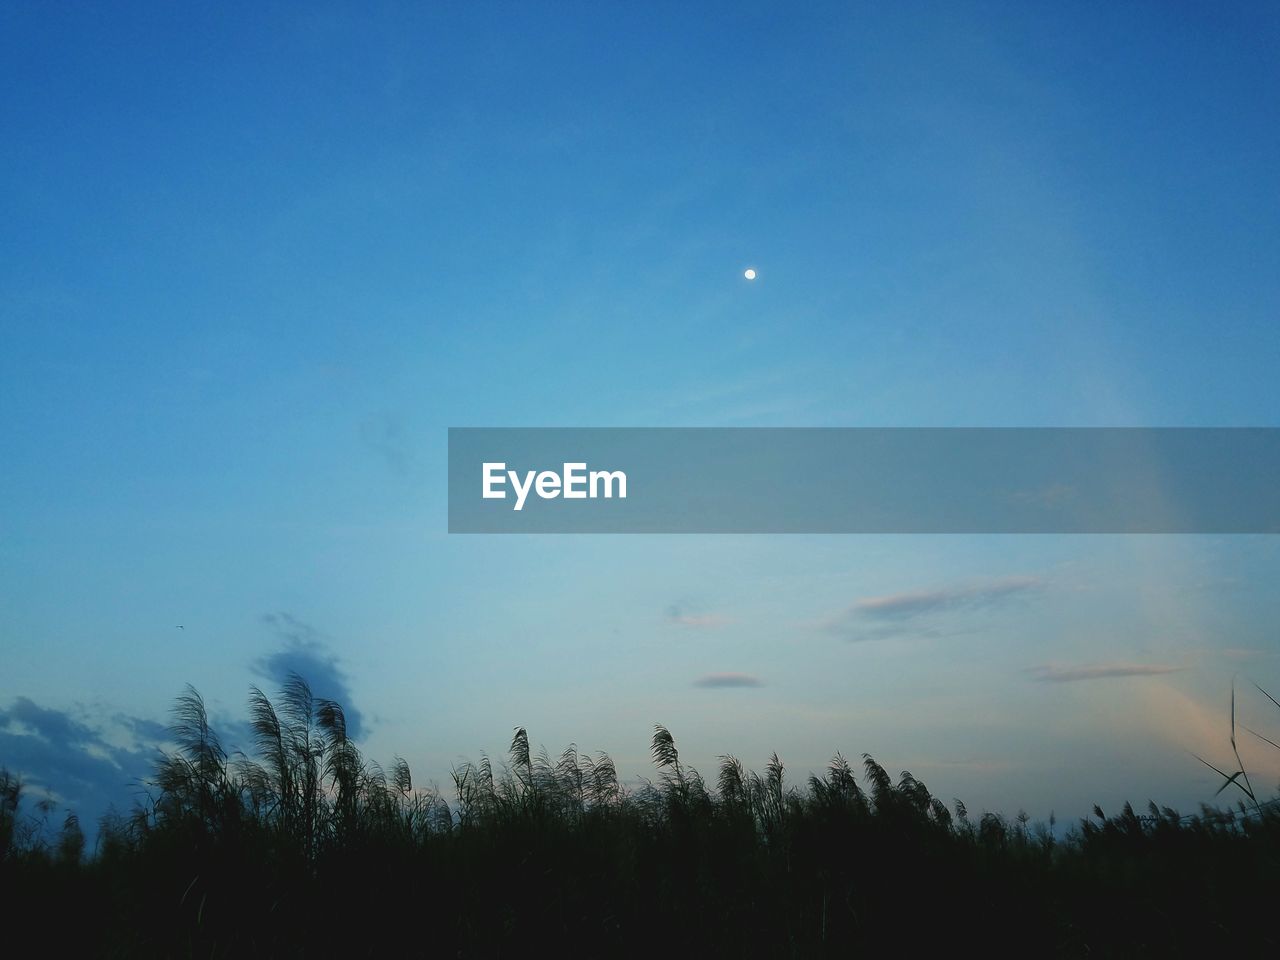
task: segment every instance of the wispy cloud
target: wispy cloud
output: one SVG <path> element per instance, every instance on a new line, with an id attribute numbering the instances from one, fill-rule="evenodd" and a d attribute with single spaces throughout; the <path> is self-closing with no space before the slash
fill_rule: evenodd
<path id="1" fill-rule="evenodd" d="M 694 682 L 695 686 L 703 688 L 747 688 L 763 686 L 762 680 L 754 676 L 741 673 L 712 673 L 699 678 Z"/>
<path id="2" fill-rule="evenodd" d="M 911 761 L 907 765 L 913 770 L 917 769 L 962 770 L 980 773 L 1000 773 L 1015 769 L 1020 765 L 1008 760 L 976 758 L 959 759 L 941 758 L 925 758 Z"/>
<path id="3" fill-rule="evenodd" d="M 411 472 L 414 460 L 413 449 L 408 432 L 401 418 L 388 412 L 367 416 L 360 425 L 361 440 L 365 447 L 379 458 L 398 476 L 408 476 Z"/>
<path id="4" fill-rule="evenodd" d="M 697 628 L 715 628 L 724 626 L 733 622 L 731 618 L 720 614 L 710 613 L 696 613 L 688 611 L 678 604 L 672 604 L 667 609 L 665 617 L 666 622 L 676 625 Z"/>
<path id="5" fill-rule="evenodd" d="M 974 611 L 995 606 L 1043 586 L 1041 578 L 1020 575 L 990 579 L 943 589 L 906 592 L 861 598 L 845 611 L 820 624 L 825 631 L 852 640 L 870 640 L 902 635 L 935 636 L 959 631 L 939 627 L 935 620 L 943 615 Z"/>
<path id="6" fill-rule="evenodd" d="M 1277 656 L 1277 652 L 1273 650 L 1265 650 L 1254 648 L 1242 648 L 1233 647 L 1216 650 L 1220 655 L 1227 659 L 1241 661 L 1246 661 L 1273 658 Z"/>
<path id="7" fill-rule="evenodd" d="M 1011 576 L 950 589 L 902 593 L 860 599 L 854 604 L 853 611 L 864 616 L 885 619 L 900 619 L 943 610 L 978 607 L 992 604 L 1010 596 L 1043 585 L 1038 578 L 1026 576 Z"/>
<path id="8" fill-rule="evenodd" d="M 320 634 L 315 628 L 285 612 L 263 615 L 262 620 L 284 644 L 284 649 L 259 659 L 252 665 L 255 673 L 280 685 L 294 672 L 307 682 L 315 696 L 335 701 L 343 707 L 349 735 L 358 740 L 364 731 L 362 714 L 354 704 L 347 676 L 340 666 L 337 657 L 329 651 Z"/>
<path id="9" fill-rule="evenodd" d="M 1119 677 L 1148 676 L 1162 675 L 1182 671 L 1182 667 L 1158 664 L 1137 664 L 1118 662 L 1075 666 L 1067 666 L 1048 664 L 1028 668 L 1027 672 L 1036 682 L 1064 683 Z"/>
<path id="10" fill-rule="evenodd" d="M 1041 507 L 1054 508 L 1061 507 L 1078 499 L 1078 489 L 1074 486 L 1060 482 L 1056 482 L 1031 490 L 1019 490 L 1012 495 L 1014 500 L 1023 503 L 1030 503 Z"/>

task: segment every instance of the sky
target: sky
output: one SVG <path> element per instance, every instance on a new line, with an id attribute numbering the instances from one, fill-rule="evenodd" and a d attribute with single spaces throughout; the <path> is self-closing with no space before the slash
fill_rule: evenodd
<path id="1" fill-rule="evenodd" d="M 723 753 L 759 770 L 776 750 L 797 784 L 838 751 L 915 774 L 939 797 L 1041 820 L 1156 800 L 1192 812 L 1221 782 L 1196 756 L 1227 767 L 1232 683 L 1242 725 L 1279 740 L 1280 714 L 1256 687 L 1280 694 L 1280 545 L 1270 536 L 465 536 L 446 533 L 447 428 L 469 426 L 1280 426 L 1280 124 L 1280 9 L 1273 4 L 696 4 L 56 5 L 0 2 L 0 764 L 88 818 L 138 797 L 176 698 L 192 683 L 234 746 L 251 683 L 271 690 L 292 669 L 342 703 L 369 758 L 407 758 L 418 782 L 447 789 L 455 763 L 502 754 L 517 725 L 538 745 L 609 751 L 624 777 L 652 776 L 648 741 L 657 722 L 710 780 Z M 1245 765 L 1269 789 L 1280 783 L 1280 751 L 1241 733 Z"/>

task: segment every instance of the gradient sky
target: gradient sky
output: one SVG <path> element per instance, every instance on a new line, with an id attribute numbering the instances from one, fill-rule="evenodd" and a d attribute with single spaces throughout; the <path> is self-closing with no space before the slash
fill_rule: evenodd
<path id="1" fill-rule="evenodd" d="M 194 683 L 234 741 L 250 682 L 270 687 L 290 667 L 347 704 L 372 759 L 408 758 L 419 782 L 446 786 L 454 762 L 502 752 L 518 724 L 540 745 L 610 751 L 625 776 L 645 775 L 652 724 L 667 724 L 684 756 L 708 775 L 725 752 L 758 769 L 776 749 L 796 782 L 838 750 L 916 774 L 941 798 L 1040 819 L 1154 800 L 1193 810 L 1218 784 L 1193 753 L 1227 765 L 1230 685 L 1236 676 L 1242 721 L 1277 740 L 1280 716 L 1251 685 L 1280 689 L 1280 545 L 1275 537 L 450 536 L 446 532 L 446 428 L 456 426 L 1280 426 L 1280 9 L 1274 4 L 944 4 L 505 4 L 344 6 L 0 3 L 0 762 L 91 816 L 145 770 L 173 698 Z M 1280 752 L 1242 734 L 1245 760 L 1268 787 L 1280 780 Z"/>

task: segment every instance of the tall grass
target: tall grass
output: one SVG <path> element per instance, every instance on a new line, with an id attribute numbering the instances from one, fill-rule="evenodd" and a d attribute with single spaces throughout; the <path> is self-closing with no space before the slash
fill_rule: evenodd
<path id="1" fill-rule="evenodd" d="M 175 701 L 172 719 L 174 751 L 159 760 L 146 804 L 101 824 L 96 854 L 85 860 L 79 825 L 69 822 L 47 842 L 39 819 L 23 816 L 21 783 L 0 775 L 0 896 L 19 926 L 51 903 L 80 917 L 44 930 L 46 945 L 96 955 L 233 957 L 402 952 L 491 957 L 549 952 L 589 956 L 655 954 L 772 957 L 918 952 L 970 942 L 987 952 L 1099 956 L 1170 955 L 1275 947 L 1270 915 L 1280 875 L 1280 814 L 1254 792 L 1232 809 L 1204 808 L 1189 817 L 1151 803 L 1146 813 L 1095 814 L 1059 836 L 1053 826 L 945 803 L 907 770 L 895 777 L 868 754 L 856 767 L 837 752 L 826 769 L 796 783 L 775 753 L 759 774 L 723 755 L 712 784 L 682 758 L 673 733 L 658 724 L 649 744 L 656 778 L 625 786 L 609 756 L 567 747 L 557 757 L 533 748 L 527 730 L 516 728 L 505 758 L 462 763 L 453 770 L 450 795 L 416 786 L 402 758 L 385 769 L 365 759 L 349 736 L 341 705 L 315 696 L 296 675 L 273 698 L 250 689 L 251 751 L 230 754 L 212 727 L 202 698 L 190 687 Z"/>
<path id="2" fill-rule="evenodd" d="M 1215 794 L 1220 794 L 1232 786 L 1237 787 L 1248 799 L 1254 811 L 1262 815 L 1262 804 L 1245 769 L 1238 747 L 1236 729 L 1237 731 L 1235 686 L 1234 679 L 1231 687 L 1229 741 L 1237 768 L 1233 773 L 1228 773 L 1201 757 L 1196 758 L 1222 777 L 1223 781 Z M 1280 749 L 1280 744 L 1249 728 L 1244 728 L 1253 736 L 1274 748 Z M 1254 686 L 1274 705 L 1280 709 L 1280 702 L 1260 686 Z"/>

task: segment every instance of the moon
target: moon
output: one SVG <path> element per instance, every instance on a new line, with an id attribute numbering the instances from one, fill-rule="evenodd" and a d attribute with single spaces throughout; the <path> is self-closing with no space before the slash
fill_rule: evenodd
<path id="1" fill-rule="evenodd" d="M 747 268 L 744 272 L 743 276 L 750 281 L 756 279 L 757 275 L 756 269 L 751 268 Z"/>

